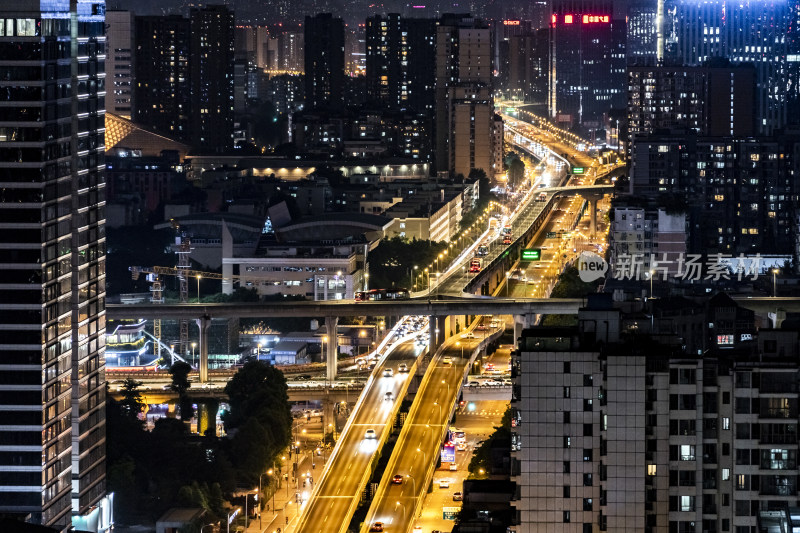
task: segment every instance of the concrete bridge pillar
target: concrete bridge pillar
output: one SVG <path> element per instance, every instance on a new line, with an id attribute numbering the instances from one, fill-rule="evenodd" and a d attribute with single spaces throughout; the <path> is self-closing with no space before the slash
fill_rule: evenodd
<path id="1" fill-rule="evenodd" d="M 336 403 L 331 397 L 327 393 L 323 403 L 323 441 L 326 434 L 334 432 L 336 421 L 334 410 Z"/>
<path id="2" fill-rule="evenodd" d="M 602 196 L 597 194 L 587 194 L 583 197 L 585 197 L 589 204 L 588 208 L 589 212 L 590 222 L 590 226 L 589 233 L 592 238 L 596 236 L 597 226 L 597 205 Z"/>
<path id="3" fill-rule="evenodd" d="M 443 343 L 449 336 L 447 331 L 448 323 L 448 316 L 439 316 L 436 320 L 438 332 L 437 337 L 438 344 Z"/>
<path id="4" fill-rule="evenodd" d="M 326 359 L 326 379 L 330 382 L 334 381 L 337 375 L 338 341 L 337 329 L 338 323 L 338 317 L 326 317 L 325 321 L 326 325 L 326 333 L 328 338 L 327 342 Z"/>
<path id="5" fill-rule="evenodd" d="M 531 314 L 525 314 L 521 315 L 513 315 L 514 323 L 514 341 L 515 345 L 521 335 L 523 329 L 532 327 L 534 323 L 535 319 L 535 315 Z"/>
<path id="6" fill-rule="evenodd" d="M 199 331 L 199 379 L 200 383 L 208 383 L 208 332 L 211 325 L 211 317 L 208 315 L 204 315 L 196 320 Z"/>
<path id="7" fill-rule="evenodd" d="M 437 341 L 436 329 L 437 327 L 437 317 L 433 316 L 429 316 L 429 353 L 432 355 L 436 350 L 438 346 Z"/>

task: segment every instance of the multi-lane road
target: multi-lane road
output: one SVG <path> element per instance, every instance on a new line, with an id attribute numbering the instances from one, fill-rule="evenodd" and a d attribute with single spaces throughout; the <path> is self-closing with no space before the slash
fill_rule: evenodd
<path id="1" fill-rule="evenodd" d="M 375 370 L 354 412 L 338 442 L 334 454 L 328 462 L 325 470 L 303 512 L 297 530 L 306 533 L 338 533 L 346 529 L 361 495 L 370 464 L 376 456 L 379 444 L 390 430 L 395 404 L 407 386 L 412 372 L 399 372 L 398 367 L 403 364 L 413 371 L 416 360 L 424 348 L 412 339 L 399 344 Z M 392 376 L 384 376 L 386 368 L 392 368 Z M 367 430 L 374 430 L 374 436 L 367 437 Z M 387 393 L 391 393 L 392 400 L 386 400 Z"/>
<path id="2" fill-rule="evenodd" d="M 480 339 L 468 334 L 449 340 L 431 362 L 418 390 L 363 526 L 365 532 L 376 522 L 381 522 L 393 531 L 409 531 L 429 485 L 447 424 L 458 397 L 470 355 Z M 410 374 L 397 372 L 399 365 L 404 362 L 413 372 L 419 353 L 419 345 L 412 340 L 398 346 L 390 356 L 377 367 L 366 387 L 326 469 L 303 513 L 297 530 L 312 533 L 339 533 L 348 527 L 367 480 L 378 448 L 386 439 L 390 430 L 395 403 L 406 390 Z M 532 194 L 509 219 L 517 235 L 538 216 L 544 203 L 534 202 Z M 555 139 L 542 138 L 542 142 L 562 151 L 559 155 L 569 161 L 595 168 L 592 172 L 596 175 L 596 164 L 592 158 Z M 463 268 L 471 257 L 466 252 L 458 263 L 451 266 L 441 288 L 448 292 L 466 283 L 469 275 Z M 547 137 L 551 134 L 529 130 L 530 126 L 519 122 L 515 125 L 527 134 Z M 401 476 L 402 483 L 392 483 L 393 476 Z M 383 375 L 391 367 L 393 375 Z"/>
<path id="3" fill-rule="evenodd" d="M 410 530 L 417 510 L 416 506 L 422 502 L 435 466 L 446 427 L 458 396 L 470 354 L 482 339 L 480 334 L 471 338 L 459 336 L 450 339 L 438 356 L 433 360 L 419 389 L 383 476 L 376 496 L 371 505 L 362 531 L 367 531 L 376 521 L 390 526 L 390 531 L 404 532 Z M 395 474 L 404 477 L 401 484 L 391 483 Z"/>

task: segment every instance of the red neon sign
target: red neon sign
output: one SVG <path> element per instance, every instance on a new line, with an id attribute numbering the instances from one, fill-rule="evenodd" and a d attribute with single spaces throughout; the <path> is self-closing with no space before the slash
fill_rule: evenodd
<path id="1" fill-rule="evenodd" d="M 515 26 L 520 25 L 520 21 L 518 20 L 503 20 L 503 24 L 507 26 Z"/>
<path id="2" fill-rule="evenodd" d="M 557 18 L 555 14 L 552 14 L 551 17 L 551 22 L 554 26 L 556 23 L 556 18 Z"/>
<path id="3" fill-rule="evenodd" d="M 584 24 L 593 23 L 609 23 L 609 15 L 582 15 L 582 21 Z"/>
<path id="4" fill-rule="evenodd" d="M 564 18 L 564 23 L 567 24 L 572 24 L 573 22 L 573 15 L 565 15 Z"/>

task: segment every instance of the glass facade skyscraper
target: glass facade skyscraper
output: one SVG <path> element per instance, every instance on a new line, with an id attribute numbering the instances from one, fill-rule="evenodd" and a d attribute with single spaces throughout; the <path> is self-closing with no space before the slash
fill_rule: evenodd
<path id="1" fill-rule="evenodd" d="M 105 496 L 105 384 L 103 356 L 105 323 L 104 146 L 105 48 L 104 25 L 105 0 L 17 0 L 0 7 L 0 373 L 0 512 L 30 514 L 33 521 L 67 531 L 75 517 L 95 512 Z"/>
<path id="2" fill-rule="evenodd" d="M 749 2 L 737 2 L 726 0 L 716 0 L 701 2 L 693 0 L 664 0 L 663 39 L 664 59 L 667 64 L 697 66 L 715 58 L 724 58 L 734 63 L 753 63 L 757 70 L 757 86 L 756 111 L 760 133 L 769 135 L 787 123 L 800 120 L 790 115 L 789 110 L 796 105 L 799 62 L 798 60 L 799 34 L 796 2 L 788 0 Z"/>

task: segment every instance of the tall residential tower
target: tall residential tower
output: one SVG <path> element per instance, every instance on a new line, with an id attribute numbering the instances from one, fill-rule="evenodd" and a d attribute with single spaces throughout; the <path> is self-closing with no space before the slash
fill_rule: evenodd
<path id="1" fill-rule="evenodd" d="M 65 531 L 74 523 L 83 530 L 95 515 L 109 510 L 105 487 L 105 386 L 104 363 L 105 302 L 104 165 L 105 32 L 103 0 L 17 0 L 0 6 L 0 15 L 4 20 L 0 34 L 0 150 L 0 322 L 0 513 L 29 514 L 34 522 Z"/>

